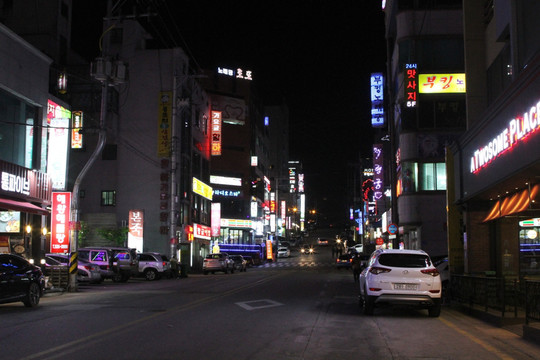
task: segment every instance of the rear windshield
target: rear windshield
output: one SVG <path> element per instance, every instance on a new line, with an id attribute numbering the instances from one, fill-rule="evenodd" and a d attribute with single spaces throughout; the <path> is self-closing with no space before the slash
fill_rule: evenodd
<path id="1" fill-rule="evenodd" d="M 381 254 L 379 258 L 379 264 L 392 267 L 404 267 L 421 268 L 428 267 L 432 264 L 428 256 L 420 254 Z"/>
<path id="2" fill-rule="evenodd" d="M 208 259 L 221 259 L 222 257 L 222 255 L 220 254 L 209 254 L 205 257 Z"/>

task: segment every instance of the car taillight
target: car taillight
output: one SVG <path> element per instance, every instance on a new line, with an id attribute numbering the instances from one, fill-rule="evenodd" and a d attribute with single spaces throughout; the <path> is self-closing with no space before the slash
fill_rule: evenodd
<path id="1" fill-rule="evenodd" d="M 429 269 L 425 269 L 421 270 L 421 273 L 428 275 L 430 275 L 434 277 L 438 276 L 439 274 L 438 270 L 435 268 L 431 268 Z"/>
<path id="2" fill-rule="evenodd" d="M 83 267 L 87 270 L 92 270 L 92 267 L 88 265 L 86 265 Z"/>
<path id="3" fill-rule="evenodd" d="M 391 271 L 391 269 L 379 267 L 373 267 L 368 271 L 371 273 L 375 275 L 383 273 L 387 273 Z"/>
<path id="4" fill-rule="evenodd" d="M 164 260 L 162 263 L 162 266 L 166 267 L 164 266 L 166 266 L 166 262 Z"/>

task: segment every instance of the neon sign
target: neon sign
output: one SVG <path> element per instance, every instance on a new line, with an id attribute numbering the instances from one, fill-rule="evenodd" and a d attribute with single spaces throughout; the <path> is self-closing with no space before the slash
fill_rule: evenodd
<path id="1" fill-rule="evenodd" d="M 417 76 L 418 78 L 417 69 L 417 64 L 405 64 L 405 69 L 406 73 L 405 78 L 405 98 L 407 107 L 416 107 L 417 103 Z"/>
<path id="2" fill-rule="evenodd" d="M 221 155 L 222 145 L 221 141 L 222 131 L 222 111 L 212 111 L 211 114 L 211 156 L 217 156 Z"/>
<path id="3" fill-rule="evenodd" d="M 372 103 L 371 112 L 371 119 L 372 127 L 378 127 L 383 126 L 385 122 L 384 105 L 384 77 L 382 73 L 371 73 L 371 105 Z"/>
<path id="4" fill-rule="evenodd" d="M 523 141 L 527 136 L 536 131 L 540 126 L 540 121 L 538 121 L 538 114 L 540 111 L 540 101 L 530 108 L 528 112 L 523 113 L 522 117 L 518 117 L 511 119 L 508 123 L 507 127 L 481 148 L 475 150 L 470 159 L 470 172 L 475 173 L 487 166 L 499 156 L 510 148 Z"/>

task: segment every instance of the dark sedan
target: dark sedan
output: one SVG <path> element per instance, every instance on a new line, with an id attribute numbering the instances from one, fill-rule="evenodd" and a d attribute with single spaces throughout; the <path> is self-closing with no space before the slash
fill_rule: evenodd
<path id="1" fill-rule="evenodd" d="M 39 303 L 41 296 L 43 295 L 45 283 L 43 274 L 41 269 L 20 256 L 11 254 L 0 254 L 0 303 L 9 303 L 22 301 L 26 307 L 36 307 Z"/>

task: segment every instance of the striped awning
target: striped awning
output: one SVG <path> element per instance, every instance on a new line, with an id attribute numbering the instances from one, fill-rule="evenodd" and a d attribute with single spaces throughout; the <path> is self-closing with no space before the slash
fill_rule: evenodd
<path id="1" fill-rule="evenodd" d="M 489 212 L 487 216 L 482 222 L 485 222 L 509 215 L 521 212 L 525 210 L 530 207 L 531 203 L 535 201 L 540 191 L 540 184 L 535 184 L 530 190 L 528 189 L 519 192 L 515 194 L 501 199 L 497 201 Z"/>

